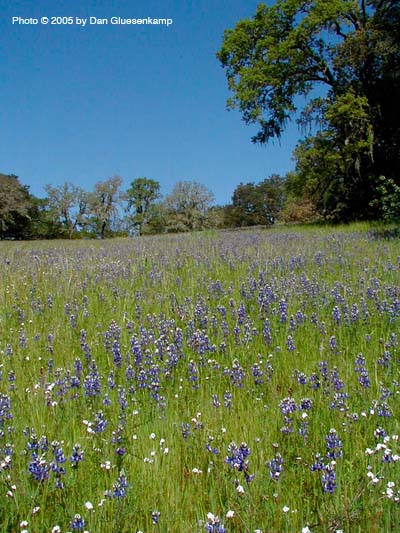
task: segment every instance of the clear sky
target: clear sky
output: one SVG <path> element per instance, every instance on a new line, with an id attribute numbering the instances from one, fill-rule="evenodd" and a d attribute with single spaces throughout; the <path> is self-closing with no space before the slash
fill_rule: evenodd
<path id="1" fill-rule="evenodd" d="M 274 172 L 283 175 L 293 167 L 291 153 L 300 134 L 295 124 L 288 128 L 280 143 L 256 147 L 250 141 L 257 128 L 246 126 L 238 112 L 225 110 L 229 94 L 224 71 L 215 55 L 221 46 L 224 29 L 233 27 L 241 19 L 253 16 L 259 0 L 131 0 L 0 0 L 0 115 L 1 127 L 0 150 L 0 172 L 17 174 L 36 196 L 44 196 L 43 185 L 50 183 L 56 186 L 68 180 L 90 191 L 96 182 L 118 174 L 124 179 L 124 189 L 136 177 L 147 177 L 160 181 L 162 194 L 167 194 L 178 180 L 196 180 L 211 188 L 219 205 L 229 202 L 237 183 L 262 180 Z M 111 25 L 110 17 L 133 18 L 172 18 L 171 26 Z M 51 25 L 51 17 L 73 17 L 73 25 Z M 12 24 L 12 17 L 38 18 L 39 24 Z M 88 24 L 90 17 L 106 18 L 109 25 Z M 76 17 L 88 19 L 85 27 L 76 24 Z M 40 22 L 40 17 L 48 17 L 50 21 L 46 26 Z"/>

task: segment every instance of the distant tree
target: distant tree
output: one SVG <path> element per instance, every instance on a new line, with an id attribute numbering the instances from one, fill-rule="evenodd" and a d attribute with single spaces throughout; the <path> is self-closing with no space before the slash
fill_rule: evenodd
<path id="1" fill-rule="evenodd" d="M 89 194 L 89 209 L 88 222 L 97 236 L 103 239 L 108 236 L 112 236 L 112 227 L 114 220 L 119 217 L 118 207 L 121 200 L 120 188 L 122 184 L 122 179 L 118 176 L 114 176 L 102 182 L 97 182 L 95 186 L 94 191 Z"/>
<path id="2" fill-rule="evenodd" d="M 250 182 L 246 184 L 240 183 L 236 188 L 232 197 L 232 208 L 230 214 L 230 218 L 233 226 L 242 226 L 265 225 L 273 223 L 279 216 L 283 208 L 284 202 L 284 179 L 275 174 L 268 178 L 257 184 Z"/>
<path id="3" fill-rule="evenodd" d="M 200 230 L 210 226 L 210 221 L 208 217 L 208 211 L 214 199 L 213 193 L 204 185 L 194 181 L 179 181 L 174 187 L 171 193 L 165 199 L 165 205 L 167 212 L 167 231 L 174 232 L 179 232 L 196 230 Z"/>
<path id="4" fill-rule="evenodd" d="M 32 205 L 29 210 L 30 222 L 29 227 L 27 227 L 25 239 L 52 239 L 65 238 L 65 228 L 59 220 L 54 214 L 48 203 L 47 199 L 39 198 L 31 195 Z"/>
<path id="5" fill-rule="evenodd" d="M 232 198 L 232 220 L 234 226 L 249 226 L 262 224 L 263 213 L 257 197 L 256 186 L 254 182 L 249 182 L 245 184 L 241 182 L 235 189 Z"/>
<path id="6" fill-rule="evenodd" d="M 65 233 L 68 238 L 72 238 L 74 234 L 79 228 L 84 226 L 85 222 L 85 217 L 88 213 L 89 205 L 89 195 L 82 188 L 67 182 L 57 187 L 49 185 L 44 186 L 47 194 L 47 201 L 54 218 L 61 223 Z"/>
<path id="7" fill-rule="evenodd" d="M 142 234 L 145 227 L 151 225 L 151 219 L 155 214 L 154 206 L 156 201 L 161 198 L 160 185 L 156 180 L 145 178 L 138 178 L 131 182 L 130 186 L 125 193 L 125 198 L 127 202 L 126 210 L 128 213 L 127 220 L 128 226 L 133 226 L 133 227 L 137 233 Z"/>
<path id="8" fill-rule="evenodd" d="M 30 211 L 33 205 L 32 199 L 28 187 L 21 184 L 18 177 L 14 175 L 10 175 L 0 174 L 0 238 L 17 239 L 22 239 L 26 237 L 31 222 Z"/>
<path id="9" fill-rule="evenodd" d="M 141 227 L 141 235 L 147 235 L 164 233 L 167 231 L 168 223 L 168 212 L 166 206 L 164 202 L 158 202 L 150 205 L 147 214 L 145 222 Z"/>

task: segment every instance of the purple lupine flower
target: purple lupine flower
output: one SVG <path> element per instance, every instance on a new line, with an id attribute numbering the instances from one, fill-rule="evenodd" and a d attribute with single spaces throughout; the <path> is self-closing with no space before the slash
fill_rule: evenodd
<path id="1" fill-rule="evenodd" d="M 342 389 L 345 385 L 343 381 L 340 378 L 338 371 L 336 367 L 334 367 L 331 371 L 329 375 L 329 379 L 335 390 L 338 391 Z"/>
<path id="2" fill-rule="evenodd" d="M 305 418 L 303 418 L 300 423 L 300 425 L 298 431 L 299 435 L 303 437 L 304 441 L 306 441 L 308 434 L 309 423 L 307 419 Z"/>
<path id="3" fill-rule="evenodd" d="M 246 376 L 244 370 L 237 359 L 235 359 L 232 365 L 232 369 L 230 373 L 231 380 L 231 384 L 240 387 L 242 387 L 245 376 Z"/>
<path id="4" fill-rule="evenodd" d="M 67 461 L 62 448 L 59 441 L 54 441 L 51 443 L 54 460 L 50 463 L 50 467 L 52 471 L 56 477 L 55 487 L 59 489 L 64 489 L 64 485 L 62 481 L 62 476 L 65 475 L 65 469 L 62 465 Z"/>
<path id="5" fill-rule="evenodd" d="M 127 401 L 126 391 L 124 387 L 119 387 L 118 390 L 118 402 L 120 406 L 122 411 L 126 410 L 128 407 L 128 399 Z"/>
<path id="6" fill-rule="evenodd" d="M 391 358 L 391 353 L 389 350 L 385 350 L 382 356 L 383 357 L 378 358 L 377 360 L 377 364 L 378 364 L 385 368 L 388 368 L 390 365 L 392 357 Z"/>
<path id="7" fill-rule="evenodd" d="M 337 340 L 335 336 L 331 336 L 329 340 L 329 345 L 332 352 L 337 353 L 338 349 L 338 345 Z"/>
<path id="8" fill-rule="evenodd" d="M 182 435 L 185 440 L 190 436 L 191 432 L 191 427 L 189 423 L 181 423 L 181 427 Z"/>
<path id="9" fill-rule="evenodd" d="M 107 384 L 109 389 L 112 390 L 115 388 L 116 388 L 115 375 L 113 370 L 111 370 L 108 375 L 107 380 Z"/>
<path id="10" fill-rule="evenodd" d="M 226 533 L 227 530 L 225 529 L 223 525 L 220 521 L 219 517 L 211 513 L 207 513 L 207 522 L 204 527 L 207 532 L 212 533 Z"/>
<path id="11" fill-rule="evenodd" d="M 349 394 L 345 392 L 341 392 L 340 394 L 339 392 L 334 394 L 333 399 L 333 400 L 330 404 L 330 408 L 335 409 L 340 409 L 338 410 L 342 412 L 350 410 L 349 409 L 345 401 L 349 398 Z"/>
<path id="12" fill-rule="evenodd" d="M 294 343 L 293 339 L 291 335 L 288 335 L 286 344 L 288 351 L 293 351 L 297 348 L 296 347 Z"/>
<path id="13" fill-rule="evenodd" d="M 216 447 L 215 446 L 213 447 L 211 443 L 214 441 L 214 437 L 213 436 L 209 436 L 208 439 L 208 441 L 205 447 L 209 452 L 215 455 L 218 455 L 219 453 L 219 449 Z"/>
<path id="14" fill-rule="evenodd" d="M 75 444 L 73 448 L 72 453 L 70 457 L 71 466 L 76 469 L 79 463 L 80 462 L 84 460 L 84 452 L 81 448 L 80 444 Z"/>
<path id="15" fill-rule="evenodd" d="M 271 461 L 267 462 L 267 465 L 270 470 L 270 478 L 276 482 L 279 481 L 281 474 L 283 470 L 283 464 L 284 462 L 282 457 L 278 452 L 273 459 Z"/>
<path id="16" fill-rule="evenodd" d="M 127 490 L 129 486 L 128 483 L 127 478 L 124 471 L 122 469 L 119 475 L 119 476 L 113 485 L 113 486 L 112 490 L 106 491 L 105 494 L 106 497 L 114 499 L 117 498 L 123 498 L 126 496 Z"/>
<path id="17" fill-rule="evenodd" d="M 100 378 L 99 374 L 95 360 L 92 360 L 90 364 L 90 369 L 89 374 L 85 378 L 83 385 L 85 393 L 85 396 L 89 397 L 98 396 L 101 394 Z"/>
<path id="18" fill-rule="evenodd" d="M 359 311 L 358 307 L 356 303 L 355 302 L 352 306 L 351 310 L 350 319 L 353 323 L 358 321 L 359 319 Z"/>
<path id="19" fill-rule="evenodd" d="M 48 479 L 50 467 L 45 460 L 44 456 L 40 456 L 35 452 L 33 452 L 31 458 L 28 468 L 28 470 L 32 475 L 35 480 L 42 483 Z"/>
<path id="20" fill-rule="evenodd" d="M 325 438 L 326 442 L 327 458 L 335 460 L 336 459 L 342 457 L 342 443 L 337 434 L 336 430 L 332 428 L 329 433 Z"/>
<path id="21" fill-rule="evenodd" d="M 282 298 L 279 302 L 280 317 L 280 321 L 284 324 L 287 320 L 287 302 L 283 299 Z"/>
<path id="22" fill-rule="evenodd" d="M 199 387 L 198 380 L 199 378 L 197 366 L 193 360 L 190 360 L 188 364 L 189 382 L 190 382 L 193 389 L 198 389 Z"/>
<path id="23" fill-rule="evenodd" d="M 5 426 L 6 421 L 7 421 L 13 418 L 13 415 L 11 409 L 11 401 L 10 396 L 3 394 L 0 393 L 0 435 L 3 430 Z"/>
<path id="24" fill-rule="evenodd" d="M 333 464 L 329 464 L 324 467 L 324 468 L 321 480 L 322 481 L 323 489 L 324 493 L 328 492 L 332 495 L 334 493 L 337 487 L 336 480 L 336 475 Z"/>
<path id="25" fill-rule="evenodd" d="M 108 422 L 105 418 L 104 414 L 101 410 L 99 412 L 95 414 L 95 420 L 94 424 L 92 428 L 94 433 L 103 433 L 108 424 Z"/>
<path id="26" fill-rule="evenodd" d="M 320 471 L 324 470 L 325 466 L 324 460 L 321 456 L 320 454 L 316 454 L 315 457 L 315 462 L 310 466 L 310 470 L 313 471 Z"/>
<path id="27" fill-rule="evenodd" d="M 339 306 L 335 306 L 332 312 L 332 317 L 334 321 L 337 325 L 340 325 L 341 321 L 341 316 L 340 309 L 337 307 Z"/>
<path id="28" fill-rule="evenodd" d="M 388 418 L 392 416 L 392 412 L 390 407 L 389 406 L 386 402 L 377 402 L 376 408 L 377 406 L 377 412 L 378 416 Z"/>
<path id="29" fill-rule="evenodd" d="M 300 410 L 306 411 L 311 409 L 313 404 L 312 400 L 309 398 L 304 398 L 300 400 L 299 406 Z"/>
<path id="30" fill-rule="evenodd" d="M 105 406 L 111 405 L 112 403 L 111 399 L 110 399 L 108 394 L 106 393 L 104 396 L 102 403 Z"/>
<path id="31" fill-rule="evenodd" d="M 254 384 L 256 385 L 260 385 L 264 384 L 263 376 L 263 372 L 261 369 L 259 364 L 255 363 L 251 368 L 253 379 L 254 377 Z"/>
<path id="32" fill-rule="evenodd" d="M 70 524 L 72 530 L 84 530 L 85 526 L 85 521 L 81 516 L 80 514 L 75 514 L 74 518 L 73 519 Z"/>
<path id="33" fill-rule="evenodd" d="M 295 378 L 297 382 L 302 385 L 306 385 L 308 380 L 306 374 L 296 369 L 292 374 L 292 377 L 294 380 Z"/>
<path id="34" fill-rule="evenodd" d="M 213 407 L 218 408 L 219 408 L 221 404 L 220 403 L 218 396 L 219 395 L 214 394 L 213 396 L 212 394 L 212 401 Z"/>
<path id="35" fill-rule="evenodd" d="M 365 358 L 360 354 L 362 353 L 358 354 L 355 360 L 355 372 L 359 374 L 358 379 L 359 383 L 365 388 L 369 388 L 370 384 L 368 372 L 366 366 Z"/>
<path id="36" fill-rule="evenodd" d="M 228 391 L 227 390 L 224 394 L 224 407 L 229 408 L 231 407 L 233 397 L 231 393 Z"/>
<path id="37" fill-rule="evenodd" d="M 122 356 L 120 346 L 120 344 L 118 340 L 114 340 L 112 344 L 112 349 L 113 359 L 114 365 L 119 368 L 122 364 Z"/>
<path id="38" fill-rule="evenodd" d="M 263 334 L 264 340 L 267 345 L 270 345 L 272 341 L 271 328 L 270 321 L 267 319 L 266 318 L 263 329 Z"/>
<path id="39" fill-rule="evenodd" d="M 249 462 L 247 458 L 251 453 L 250 449 L 246 443 L 242 442 L 239 448 L 233 440 L 228 446 L 228 453 L 229 455 L 225 458 L 225 462 L 231 466 L 235 470 L 239 472 L 243 472 L 245 477 L 246 482 L 249 483 L 254 479 L 254 475 L 248 474 L 248 468 Z"/>
<path id="40" fill-rule="evenodd" d="M 292 398 L 291 397 L 287 397 L 283 399 L 282 399 L 279 405 L 280 410 L 283 415 L 288 415 L 296 411 L 297 409 L 297 405 L 296 401 Z"/>

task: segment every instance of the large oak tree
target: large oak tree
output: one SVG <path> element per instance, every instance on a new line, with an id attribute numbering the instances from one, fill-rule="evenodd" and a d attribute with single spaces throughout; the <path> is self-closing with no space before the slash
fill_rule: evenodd
<path id="1" fill-rule="evenodd" d="M 297 186 L 315 202 L 320 210 L 344 218 L 366 216 L 373 216 L 374 199 L 378 191 L 377 182 L 380 174 L 399 183 L 400 153 L 400 30 L 400 3 L 396 0 L 279 0 L 272 6 L 259 5 L 254 18 L 240 21 L 234 29 L 226 30 L 218 57 L 226 71 L 228 85 L 233 94 L 228 101 L 229 108 L 239 108 L 246 123 L 259 125 L 258 133 L 253 137 L 253 142 L 262 143 L 281 136 L 288 121 L 300 114 L 302 124 L 310 123 L 313 127 L 312 132 L 299 146 L 295 155 L 297 162 L 296 174 Z M 298 109 L 299 102 L 305 102 L 303 109 Z"/>

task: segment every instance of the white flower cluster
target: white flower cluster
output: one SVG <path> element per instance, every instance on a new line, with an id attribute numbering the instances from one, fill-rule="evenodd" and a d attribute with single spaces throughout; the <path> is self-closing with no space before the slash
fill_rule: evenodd
<path id="1" fill-rule="evenodd" d="M 397 444 L 399 440 L 399 435 L 393 435 L 391 436 L 385 436 L 382 443 L 377 444 L 374 449 L 366 448 L 365 453 L 370 456 L 375 454 L 379 452 L 383 452 L 382 461 L 387 462 L 395 462 L 400 461 L 400 455 L 392 452 L 393 445 Z M 389 447 L 389 443 L 392 441 L 392 447 Z"/>

